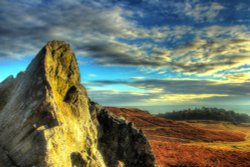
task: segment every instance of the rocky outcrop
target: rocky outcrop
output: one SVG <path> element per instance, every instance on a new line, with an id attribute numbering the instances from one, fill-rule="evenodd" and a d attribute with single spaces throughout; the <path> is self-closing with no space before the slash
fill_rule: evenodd
<path id="1" fill-rule="evenodd" d="M 148 161 L 154 163 L 152 154 L 149 160 L 147 156 L 151 152 L 145 152 L 150 149 L 143 134 L 127 123 L 116 123 L 121 121 L 107 115 L 103 112 L 89 111 L 89 98 L 85 89 L 80 83 L 80 77 L 77 62 L 73 52 L 69 45 L 60 41 L 51 41 L 40 51 L 25 72 L 20 73 L 16 78 L 10 77 L 0 84 L 0 166 L 6 166 L 27 167 L 31 166 L 42 167 L 68 167 L 72 166 L 81 167 L 98 167 L 111 166 L 114 161 L 115 166 L 118 161 L 125 166 L 140 166 L 142 161 Z M 118 146 L 112 147 L 109 136 L 112 135 Z M 141 142 L 136 149 L 128 147 L 133 142 Z M 113 156 L 107 156 L 104 150 L 106 150 Z M 115 149 L 114 152 L 120 154 L 116 157 L 111 149 Z M 121 132 L 118 133 L 117 128 L 121 128 Z M 124 140 L 117 136 L 122 135 Z M 130 151 L 122 151 L 122 149 L 127 149 Z M 134 154 L 130 155 L 133 150 Z"/>
<path id="2" fill-rule="evenodd" d="M 122 164 L 129 167 L 155 167 L 155 159 L 152 153 L 148 142 L 142 131 L 138 129 L 130 122 L 129 122 L 122 117 L 117 116 L 100 105 L 96 103 L 92 102 L 91 104 L 91 108 L 93 120 L 97 119 L 98 126 L 99 132 L 99 148 L 108 167 L 116 167 Z"/>
<path id="3" fill-rule="evenodd" d="M 10 78 L 3 82 L 0 89 L 8 88 L 6 92 L 7 96 L 1 97 L 5 99 L 1 105 L 0 120 L 0 145 L 11 159 L 15 166 L 54 166 L 58 167 L 81 166 L 105 166 L 102 157 L 97 148 L 97 133 L 96 128 L 92 122 L 89 111 L 88 102 L 88 97 L 85 89 L 80 83 L 78 66 L 74 55 L 69 45 L 62 42 L 54 41 L 48 43 L 38 54 L 29 66 L 23 75 L 21 75 L 15 79 Z"/>

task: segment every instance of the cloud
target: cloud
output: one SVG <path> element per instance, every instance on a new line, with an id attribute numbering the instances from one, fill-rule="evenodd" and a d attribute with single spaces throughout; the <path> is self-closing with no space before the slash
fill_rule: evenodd
<path id="1" fill-rule="evenodd" d="M 172 0 L 174 1 L 169 0 L 167 4 L 165 1 L 155 0 L 143 0 L 141 4 L 139 5 L 145 5 L 145 7 L 150 9 L 151 10 L 153 15 L 157 15 L 171 21 L 179 21 L 186 22 L 184 21 L 199 23 L 210 23 L 219 22 L 223 21 L 222 17 L 218 18 L 219 17 L 221 12 L 224 12 L 228 3 L 222 2 L 214 2 L 203 0 L 190 0 L 180 1 Z"/>
<path id="2" fill-rule="evenodd" d="M 229 81 L 229 82 L 234 83 L 234 82 L 239 83 L 249 82 L 250 80 L 250 72 L 245 73 L 233 74 L 229 74 L 224 77 Z"/>
<path id="3" fill-rule="evenodd" d="M 239 83 L 229 83 L 224 81 L 206 80 L 194 80 L 188 79 L 188 80 L 166 79 L 145 79 L 143 80 L 139 79 L 141 80 L 126 81 L 120 80 L 116 81 L 110 80 L 101 80 L 91 81 L 90 85 L 93 86 L 100 86 L 121 84 L 131 86 L 140 89 L 144 90 L 144 92 L 156 93 L 159 95 L 167 95 L 171 96 L 172 94 L 175 95 L 179 94 L 182 95 L 186 94 L 187 95 L 192 95 L 196 94 L 198 98 L 199 96 L 200 95 L 205 95 L 210 97 L 214 95 L 223 96 L 245 95 L 249 95 L 250 91 L 249 82 Z M 202 97 L 205 98 L 204 96 Z"/>
<path id="4" fill-rule="evenodd" d="M 96 1 L 64 0 L 63 3 L 55 1 L 49 1 L 46 3 L 39 1 L 32 2 L 25 0 L 16 2 L 3 0 L 0 3 L 1 14 L 0 15 L 1 22 L 0 29 L 0 57 L 21 58 L 28 55 L 34 55 L 47 41 L 52 39 L 65 40 L 72 44 L 78 56 L 87 56 L 92 58 L 94 63 L 101 65 L 115 65 L 145 67 L 149 70 L 156 69 L 169 69 L 187 74 L 205 75 L 217 73 L 222 70 L 227 70 L 245 64 L 249 61 L 249 28 L 244 25 L 222 26 L 202 26 L 197 28 L 191 24 L 169 26 L 167 21 L 164 25 L 145 26 L 133 17 L 139 12 L 146 12 L 149 6 L 144 5 L 149 4 L 163 10 L 173 7 L 169 14 L 172 12 L 181 12 L 175 8 L 181 9 L 189 17 L 193 17 L 198 20 L 211 19 L 219 12 L 223 10 L 223 6 L 217 3 L 205 3 L 189 1 L 186 3 L 180 3 L 173 1 L 169 3 L 162 3 L 162 1 L 141 1 L 139 4 L 145 7 L 141 10 L 129 10 L 124 3 L 116 3 L 115 5 L 109 1 L 103 0 Z M 148 10 L 146 14 L 150 15 L 152 13 Z"/>
<path id="5" fill-rule="evenodd" d="M 217 25 L 207 26 L 203 28 L 195 30 L 196 39 L 197 38 L 202 39 L 206 39 L 210 40 L 215 39 L 249 39 L 250 35 L 249 31 L 249 27 L 246 25 L 240 25 L 234 24 L 236 25 L 226 26 L 219 26 Z"/>
<path id="6" fill-rule="evenodd" d="M 196 104 L 200 102 L 196 101 L 197 100 L 201 100 L 210 98 L 219 97 L 224 97 L 229 95 L 219 94 L 167 94 L 165 95 L 161 95 L 157 97 L 153 98 L 145 99 L 145 103 L 146 102 L 153 104 L 172 104 L 170 103 L 181 104 L 190 102 L 194 103 L 195 102 Z"/>
<path id="7" fill-rule="evenodd" d="M 15 2 L 3 0 L 0 5 L 1 12 L 0 19 L 1 17 L 0 34 L 0 44 L 1 56 L 17 57 L 21 57 L 28 54 L 34 54 L 46 42 L 53 39 L 66 40 L 76 47 L 83 46 L 90 43 L 100 41 L 109 41 L 115 38 L 121 37 L 124 38 L 134 38 L 140 35 L 145 36 L 150 32 L 143 29 L 137 28 L 137 26 L 134 22 L 127 19 L 131 12 L 118 6 L 114 7 L 107 7 L 97 2 L 95 3 L 83 3 L 77 0 L 71 2 L 66 0 L 64 3 L 54 1 L 50 1 L 46 3 L 42 3 L 41 1 L 35 2 L 29 2 L 25 1 Z"/>
<path id="8" fill-rule="evenodd" d="M 182 104 L 189 103 L 196 104 L 205 99 L 216 98 L 223 98 L 228 96 L 229 95 L 217 94 L 164 94 L 158 94 L 156 91 L 155 93 L 151 92 L 144 92 L 146 93 L 127 91 L 120 91 L 112 90 L 114 91 L 98 90 L 94 90 L 90 89 L 88 90 L 90 98 L 93 100 L 99 103 L 112 106 L 146 106 L 161 105 L 178 104 Z"/>
<path id="9" fill-rule="evenodd" d="M 229 105 L 232 101 L 236 101 L 240 99 L 245 99 L 242 101 L 249 99 L 250 91 L 249 82 L 239 83 L 229 83 L 224 81 L 204 80 L 197 80 L 157 79 L 140 79 L 138 80 L 137 79 L 130 81 L 125 81 L 101 80 L 91 81 L 88 85 L 89 92 L 92 99 L 107 105 L 118 105 L 137 106 L 158 105 L 181 104 L 203 104 L 207 102 L 212 103 L 216 103 L 220 102 L 224 104 L 228 102 Z M 125 85 L 136 88 L 137 90 L 133 89 L 124 91 L 118 90 L 115 89 L 115 85 Z M 111 86 L 113 90 L 105 90 L 107 86 Z"/>
<path id="10" fill-rule="evenodd" d="M 119 65 L 140 66 L 161 66 L 166 65 L 169 60 L 164 54 L 164 52 L 156 51 L 157 50 L 154 51 L 158 53 L 154 55 L 150 55 L 145 51 L 139 47 L 132 45 L 130 45 L 113 41 L 114 42 L 106 43 L 94 43 L 87 45 L 86 45 L 82 48 L 86 53 L 88 55 L 95 59 L 95 63 L 103 65 Z"/>
<path id="11" fill-rule="evenodd" d="M 218 16 L 219 12 L 225 8 L 220 4 L 216 2 L 208 3 L 192 3 L 189 1 L 188 0 L 185 4 L 184 8 L 181 12 L 187 16 L 193 18 L 195 21 L 200 22 L 210 22 Z"/>
<path id="12" fill-rule="evenodd" d="M 127 91 L 122 91 L 112 90 L 114 91 L 106 90 L 97 90 L 89 88 L 88 89 L 89 95 L 91 98 L 91 100 L 93 100 L 99 103 L 111 106 L 132 106 L 141 105 L 141 101 L 142 103 L 146 98 L 150 98 L 151 97 L 149 94 L 137 92 Z"/>
<path id="13" fill-rule="evenodd" d="M 160 40 L 165 39 L 168 34 L 168 27 L 160 27 L 144 28 L 132 19 L 137 12 L 125 8 L 120 5 L 113 5 L 107 1 L 84 1 L 76 0 L 72 1 L 64 0 L 63 2 L 51 1 L 46 2 L 41 1 L 31 2 L 24 0 L 16 2 L 3 0 L 0 5 L 1 12 L 0 39 L 0 43 L 1 57 L 5 57 L 20 58 L 27 55 L 31 55 L 35 53 L 49 40 L 57 39 L 60 40 L 64 40 L 72 44 L 76 49 L 77 54 L 85 53 L 84 50 L 87 46 L 91 52 L 91 49 L 102 49 L 107 46 L 109 47 L 106 53 L 115 54 L 124 59 L 130 53 L 120 53 L 115 50 L 117 46 L 128 51 L 129 48 L 133 53 L 134 46 L 126 45 L 117 39 L 143 39 Z"/>
<path id="14" fill-rule="evenodd" d="M 195 105 L 218 104 L 222 105 L 226 104 L 228 105 L 236 103 L 244 105 L 249 103 L 250 89 L 249 85 L 250 83 L 249 81 L 245 82 L 230 83 L 225 81 L 205 80 L 193 80 L 189 79 L 185 80 L 171 79 L 143 79 L 138 79 L 130 80 L 98 80 L 92 81 L 87 84 L 88 91 L 91 98 L 93 100 L 106 105 L 121 106 L 145 106 L 174 105 L 184 105 L 191 104 Z M 130 87 L 134 89 L 128 90 L 130 89 L 122 90 L 116 89 L 116 85 L 125 85 Z M 108 87 L 113 89 L 108 90 Z"/>
<path id="15" fill-rule="evenodd" d="M 90 77 L 97 77 L 97 75 L 92 73 L 88 74 L 86 74 Z"/>
<path id="16" fill-rule="evenodd" d="M 131 77 L 132 80 L 142 80 L 146 78 L 143 76 L 134 76 L 136 77 Z"/>
<path id="17" fill-rule="evenodd" d="M 80 48 L 86 51 L 85 55 L 88 55 L 94 58 L 96 63 L 103 65 L 119 65 L 152 67 L 147 70 L 152 70 L 153 68 L 170 69 L 188 74 L 207 75 L 216 73 L 222 70 L 226 70 L 246 64 L 250 58 L 249 53 L 250 43 L 248 39 L 250 35 L 247 28 L 244 26 L 233 26 L 229 27 L 211 26 L 196 30 L 189 27 L 177 27 L 168 29 L 168 33 L 170 34 L 166 40 L 174 39 L 173 41 L 179 40 L 178 38 L 182 39 L 183 34 L 193 35 L 195 39 L 185 44 L 177 44 L 177 47 L 173 48 L 168 48 L 160 46 L 154 43 L 150 43 L 146 42 L 141 44 L 132 44 L 122 43 L 115 41 L 93 43 Z"/>
<path id="18" fill-rule="evenodd" d="M 224 40 L 211 41 L 203 40 L 197 40 L 177 48 L 172 51 L 172 55 L 171 59 L 172 59 L 170 66 L 177 71 L 181 71 L 185 73 L 194 74 L 201 74 L 206 75 L 215 73 L 224 70 L 231 69 L 235 67 L 239 67 L 246 64 L 250 61 L 250 41 L 243 39 L 226 39 Z"/>

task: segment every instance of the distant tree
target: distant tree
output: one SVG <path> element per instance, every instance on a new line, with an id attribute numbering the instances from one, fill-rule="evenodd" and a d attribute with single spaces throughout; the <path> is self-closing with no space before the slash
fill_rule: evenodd
<path id="1" fill-rule="evenodd" d="M 169 112 L 163 114 L 159 114 L 158 116 L 174 120 L 207 120 L 224 121 L 236 123 L 250 123 L 250 116 L 246 114 L 241 113 L 237 113 L 231 110 L 229 111 L 224 110 L 226 109 L 211 108 L 203 107 L 201 108 L 189 109 L 185 110 Z"/>

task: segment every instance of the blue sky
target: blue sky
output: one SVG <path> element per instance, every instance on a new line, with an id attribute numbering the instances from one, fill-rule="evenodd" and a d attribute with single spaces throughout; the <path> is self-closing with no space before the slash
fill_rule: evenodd
<path id="1" fill-rule="evenodd" d="M 231 1 L 227 0 L 114 0 L 63 0 L 59 1 L 47 0 L 30 1 L 26 0 L 0 0 L 0 82 L 10 75 L 15 75 L 20 71 L 24 71 L 29 63 L 39 50 L 44 45 L 50 40 L 63 40 L 70 43 L 76 54 L 81 73 L 81 81 L 87 88 L 91 99 L 104 105 L 117 106 L 135 106 L 157 112 L 171 111 L 174 107 L 179 108 L 210 106 L 232 109 L 241 112 L 249 112 L 250 96 L 250 2 L 246 0 Z"/>

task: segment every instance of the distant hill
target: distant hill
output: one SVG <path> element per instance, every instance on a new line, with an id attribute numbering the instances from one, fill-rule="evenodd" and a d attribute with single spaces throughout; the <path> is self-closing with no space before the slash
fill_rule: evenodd
<path id="1" fill-rule="evenodd" d="M 221 121 L 225 121 L 235 123 L 249 123 L 250 121 L 250 116 L 246 114 L 238 113 L 237 113 L 233 111 L 228 111 L 224 109 L 213 108 L 201 107 L 203 108 L 190 109 L 178 111 L 168 112 L 163 114 L 159 114 L 158 116 L 174 120 L 208 120 Z"/>

